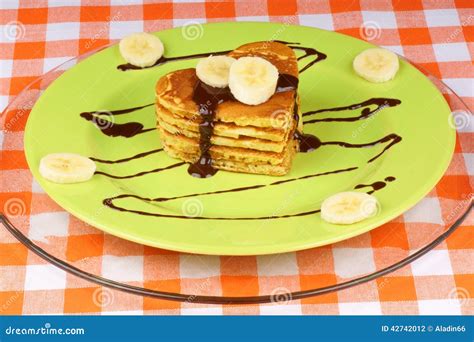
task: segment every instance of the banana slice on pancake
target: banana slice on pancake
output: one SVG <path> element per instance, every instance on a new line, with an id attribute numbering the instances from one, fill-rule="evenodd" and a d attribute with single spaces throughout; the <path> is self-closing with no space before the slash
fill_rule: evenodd
<path id="1" fill-rule="evenodd" d="M 278 69 L 270 62 L 260 57 L 241 57 L 231 65 L 229 75 L 229 87 L 234 97 L 239 101 L 245 104 L 252 105 L 257 105 L 265 102 L 274 94 L 278 80 Z"/>
<path id="2" fill-rule="evenodd" d="M 199 79 L 206 84 L 215 87 L 220 88 L 224 88 L 228 86 L 229 82 L 229 70 L 231 65 L 237 60 L 233 58 L 228 56 L 210 56 L 210 57 L 203 59 L 199 61 L 196 67 L 196 74 Z"/>

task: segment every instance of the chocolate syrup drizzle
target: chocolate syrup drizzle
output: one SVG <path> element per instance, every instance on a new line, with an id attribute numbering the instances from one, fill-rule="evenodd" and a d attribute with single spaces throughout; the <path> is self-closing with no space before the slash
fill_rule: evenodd
<path id="1" fill-rule="evenodd" d="M 347 148 L 363 148 L 375 146 L 379 144 L 388 143 L 382 151 L 367 161 L 372 162 L 380 157 L 388 150 L 395 145 L 399 143 L 402 139 L 399 135 L 393 133 L 374 141 L 358 144 L 339 141 L 323 141 L 311 134 L 304 134 L 296 130 L 293 137 L 299 141 L 300 152 L 310 152 L 322 146 L 329 145 L 335 145 Z M 311 124 L 323 121 L 351 121 L 362 120 L 391 105 L 384 105 L 384 103 L 389 103 L 393 104 L 400 100 L 393 99 L 377 98 L 352 105 L 318 110 L 304 113 L 303 115 L 310 115 L 323 112 L 329 112 L 340 111 L 348 109 L 352 110 L 357 109 L 374 104 L 378 104 L 377 108 L 373 110 L 365 107 L 362 111 L 362 115 L 349 118 L 327 118 L 305 122 L 305 124 Z M 230 99 L 232 95 L 228 89 L 214 88 L 198 82 L 196 94 L 202 94 L 200 96 L 209 96 L 210 99 L 205 101 L 201 99 L 204 103 L 211 103 L 211 105 L 203 105 L 201 110 L 212 110 L 213 115 L 215 108 L 211 101 L 216 101 L 217 105 L 221 101 Z M 209 154 L 205 153 L 199 160 L 203 160 L 203 164 L 192 164 L 187 170 L 192 174 L 201 177 L 205 177 L 210 173 L 215 172 L 210 163 Z M 297 87 L 298 79 L 290 75 L 280 75 L 277 85 L 277 92 L 292 90 Z M 110 164 L 125 162 L 140 158 L 155 153 L 161 152 L 162 148 L 140 153 L 134 156 L 116 160 L 107 160 L 91 157 L 91 159 L 99 163 Z M 212 134 L 213 122 L 209 121 L 210 124 L 204 124 L 200 126 L 201 136 L 207 139 L 201 139 L 201 147 L 204 151 L 208 152 L 210 144 L 210 137 Z M 152 103 L 147 105 L 105 112 L 87 112 L 81 113 L 81 117 L 85 113 L 93 115 L 97 113 L 111 115 L 120 115 L 133 112 L 140 109 L 153 105 Z M 105 176 L 118 179 L 132 178 L 169 169 L 170 168 L 159 168 L 126 176 L 120 176 L 98 171 L 95 173 Z M 294 109 L 294 118 L 297 124 L 299 120 L 297 102 L 295 102 Z M 181 165 L 173 164 L 172 169 Z M 126 136 L 124 132 L 119 136 Z"/>
<path id="2" fill-rule="evenodd" d="M 318 213 L 321 209 L 316 209 L 309 211 L 291 214 L 254 217 L 190 217 L 183 215 L 175 215 L 147 212 L 125 208 L 114 203 L 115 200 L 129 198 L 133 198 L 147 202 L 156 203 L 198 196 L 214 195 L 232 192 L 236 192 L 247 191 L 317 177 L 333 174 L 353 171 L 359 167 L 350 167 L 352 168 L 342 169 L 276 181 L 268 184 L 260 184 L 249 186 L 211 192 L 198 193 L 172 197 L 147 198 L 132 194 L 124 194 L 114 197 L 107 198 L 103 200 L 103 204 L 112 209 L 148 216 L 177 218 L 184 219 L 237 220 L 256 220 L 286 218 L 304 216 Z M 367 162 L 370 162 L 378 158 L 390 148 L 397 143 L 401 141 L 401 137 L 395 134 L 390 134 L 385 137 L 369 143 L 355 144 L 339 141 L 327 141 L 323 142 L 314 136 L 295 132 L 295 136 L 299 134 L 300 143 L 304 150 L 316 149 L 325 145 L 335 145 L 347 148 L 362 148 L 369 147 L 384 143 L 389 142 L 381 152 Z M 134 174 L 119 176 L 96 170 L 96 174 L 116 179 L 128 179 L 143 176 L 152 173 L 157 173 L 186 165 L 184 161 L 167 166 Z M 90 158 L 99 163 L 110 164 L 121 163 L 142 158 L 155 153 L 163 152 L 163 148 L 158 148 L 121 159 L 112 160 L 108 160 L 96 158 Z M 284 77 L 280 77 L 278 84 L 279 91 L 290 91 L 298 79 L 287 75 Z M 387 177 L 384 182 L 380 181 L 369 184 L 359 184 L 354 189 L 360 189 L 364 187 L 371 187 L 370 194 L 385 187 L 387 182 L 395 181 L 395 177 Z M 118 115 L 135 111 L 150 105 L 142 106 L 112 111 Z M 355 104 L 350 106 L 330 108 L 323 111 L 329 111 L 344 110 L 341 108 L 355 109 L 362 108 L 361 104 Z M 218 99 L 226 98 L 225 91 L 215 96 Z M 357 120 L 365 119 L 367 115 L 357 116 Z M 373 103 L 369 100 L 361 103 L 363 104 Z M 295 107 L 295 118 L 296 120 L 298 111 Z M 321 112 L 324 110 L 320 110 L 316 112 Z M 220 100 L 216 100 L 218 104 Z M 200 85 L 204 88 L 205 85 Z"/>
<path id="3" fill-rule="evenodd" d="M 155 130 L 155 128 L 144 129 L 143 123 L 135 122 L 128 122 L 123 124 L 115 123 L 112 117 L 130 113 L 153 105 L 154 103 L 136 107 L 135 107 L 110 111 L 99 111 L 83 112 L 79 115 L 86 120 L 92 122 L 104 134 L 111 137 L 115 137 L 119 136 L 129 138 L 134 136 L 140 134 Z M 105 118 L 105 117 L 111 118 L 109 120 Z"/>
<path id="4" fill-rule="evenodd" d="M 134 210 L 119 206 L 113 202 L 120 199 L 132 198 L 151 203 L 158 203 L 199 196 L 205 196 L 236 192 L 248 191 L 316 177 L 352 171 L 359 167 L 348 168 L 318 173 L 288 179 L 280 180 L 267 184 L 260 184 L 217 191 L 189 194 L 180 196 L 151 198 L 142 197 L 134 194 L 125 194 L 104 199 L 103 204 L 115 210 L 149 216 L 188 219 L 233 220 L 253 220 L 286 218 L 309 215 L 319 213 L 320 209 L 291 214 L 256 217 L 190 217 L 183 215 L 176 215 L 164 214 Z M 209 154 L 210 140 L 213 129 L 215 112 L 218 105 L 224 101 L 235 101 L 228 88 L 221 89 L 208 86 L 197 80 L 193 99 L 199 105 L 199 112 L 203 119 L 200 128 L 200 138 L 201 156 L 198 162 L 189 166 L 189 172 L 200 177 L 214 174 Z M 106 115 L 111 116 L 127 114 L 154 104 L 147 105 L 107 112 L 84 112 L 79 115 L 85 119 L 92 122 L 101 129 L 102 133 L 112 137 L 120 136 L 129 138 L 142 133 L 154 130 L 154 128 L 144 129 L 142 123 L 134 122 L 119 124 L 101 117 Z M 302 116 L 308 116 L 325 112 L 333 112 L 347 110 L 354 110 L 363 108 L 359 116 L 346 118 L 337 117 L 306 120 L 304 124 L 311 124 L 319 122 L 342 121 L 350 122 L 368 118 L 385 108 L 399 105 L 401 100 L 384 98 L 373 98 L 366 101 L 347 106 L 315 110 L 303 113 Z M 357 144 L 339 141 L 329 141 L 323 142 L 313 135 L 305 134 L 295 130 L 293 137 L 299 141 L 301 152 L 309 152 L 325 145 L 335 145 L 347 148 L 365 148 L 384 143 L 388 143 L 382 151 L 367 162 L 370 163 L 378 158 L 394 145 L 401 141 L 401 137 L 393 133 L 372 142 Z M 298 85 L 298 78 L 290 75 L 280 75 L 275 92 L 281 92 L 295 90 L 294 118 L 297 124 L 299 119 L 296 92 Z M 301 69 L 300 73 L 308 69 L 316 63 L 325 59 L 326 55 L 312 48 L 300 46 L 295 42 L 276 41 L 283 43 L 296 50 L 302 50 L 305 54 L 296 59 L 301 60 L 310 56 L 317 57 Z M 157 173 L 185 165 L 184 161 L 163 167 L 130 175 L 119 176 L 96 170 L 96 174 L 117 179 L 125 179 L 143 176 L 152 173 Z M 141 158 L 156 153 L 164 151 L 160 148 L 115 160 L 108 160 L 96 158 L 90 158 L 99 163 L 109 164 L 122 163 Z M 171 61 L 226 54 L 231 50 L 166 58 L 162 57 L 154 66 L 161 65 Z M 354 189 L 370 188 L 369 194 L 382 189 L 390 182 L 394 181 L 396 177 L 386 177 L 384 181 L 378 181 L 371 184 L 357 184 Z M 131 65 L 126 64 L 116 67 L 121 70 L 142 69 Z M 376 107 L 371 109 L 372 104 Z"/>
<path id="5" fill-rule="evenodd" d="M 317 137 L 313 137 L 319 141 L 314 143 L 319 146 L 328 145 L 336 145 L 347 148 L 359 148 L 372 147 L 379 144 L 389 142 L 382 151 L 367 161 L 367 163 L 370 163 L 377 159 L 381 156 L 389 149 L 393 146 L 401 141 L 403 139 L 398 135 L 393 133 L 377 140 L 371 142 L 358 144 L 350 143 L 339 141 L 331 141 L 321 142 Z"/>
<path id="6" fill-rule="evenodd" d="M 137 199 L 143 202 L 152 203 L 160 203 L 175 200 L 203 196 L 208 196 L 228 193 L 248 191 L 269 187 L 311 178 L 340 173 L 349 172 L 358 169 L 358 167 L 352 167 L 348 168 L 320 173 L 318 173 L 277 181 L 267 184 L 261 184 L 215 191 L 190 194 L 181 196 L 150 198 L 140 196 L 133 194 L 124 194 L 104 199 L 103 204 L 108 207 L 123 212 L 127 212 L 147 216 L 172 218 L 181 219 L 221 220 L 267 220 L 306 216 L 312 214 L 319 213 L 322 209 L 315 209 L 307 211 L 290 214 L 253 217 L 211 217 L 201 216 L 195 217 L 183 215 L 164 214 L 160 213 L 131 209 L 119 206 L 113 202 L 117 200 L 130 198 Z M 370 187 L 373 189 L 366 193 L 371 194 L 382 189 L 386 186 L 386 182 L 382 181 L 378 181 L 368 185 L 364 184 L 356 185 L 355 189 Z M 384 180 L 390 182 L 396 179 L 393 177 L 388 177 Z"/>
<path id="7" fill-rule="evenodd" d="M 210 52 L 200 53 L 188 55 L 169 57 L 162 56 L 159 60 L 152 65 L 147 67 L 140 67 L 133 65 L 129 63 L 118 65 L 116 68 L 122 71 L 134 70 L 138 70 L 150 68 L 162 65 L 166 63 L 175 61 L 191 59 L 197 58 L 208 57 L 212 55 L 225 55 L 234 50 L 223 50 L 225 51 Z M 312 66 L 318 62 L 327 58 L 327 55 L 313 48 L 300 46 L 298 42 L 290 42 L 279 40 L 272 40 L 275 42 L 281 43 L 287 45 L 291 48 L 295 50 L 299 50 L 304 51 L 304 55 L 297 58 L 298 61 L 312 56 L 317 56 L 314 60 L 305 65 L 299 72 L 301 73 L 308 69 Z"/>
<path id="8" fill-rule="evenodd" d="M 114 164 L 126 162 L 136 159 L 137 159 L 153 154 L 158 153 L 163 151 L 163 147 L 158 149 L 154 149 L 150 151 L 139 153 L 130 157 L 114 160 L 108 160 L 91 157 L 88 158 L 96 162 L 106 164 Z"/>
<path id="9" fill-rule="evenodd" d="M 239 192 L 243 191 L 252 190 L 288 183 L 300 180 L 313 178 L 326 175 L 339 173 L 352 171 L 357 169 L 359 167 L 352 167 L 348 168 L 332 171 L 307 175 L 293 178 L 275 181 L 271 183 L 265 184 L 261 184 L 243 187 L 238 187 L 230 189 L 199 193 L 185 195 L 172 197 L 161 197 L 147 200 L 151 202 L 164 202 L 172 200 L 194 197 L 201 196 L 220 194 L 232 192 Z M 137 199 L 139 197 L 133 196 Z"/>
<path id="10" fill-rule="evenodd" d="M 389 176 L 385 178 L 384 181 L 377 181 L 373 183 L 369 184 L 360 184 L 355 186 L 354 189 L 360 189 L 368 187 L 369 187 L 373 190 L 367 191 L 367 194 L 371 194 L 386 187 L 387 183 L 387 182 L 391 182 L 395 180 L 396 180 L 396 178 L 392 176 Z"/>
<path id="11" fill-rule="evenodd" d="M 211 192 L 198 193 L 187 195 L 172 197 L 147 198 L 132 194 L 124 194 L 104 199 L 103 204 L 108 207 L 120 211 L 138 214 L 146 216 L 163 217 L 183 219 L 195 219 L 218 220 L 252 220 L 275 219 L 297 217 L 314 214 L 320 212 L 320 209 L 315 209 L 310 211 L 281 215 L 274 215 L 255 217 L 208 217 L 202 216 L 194 217 L 183 215 L 177 215 L 156 213 L 130 209 L 116 205 L 114 201 L 119 199 L 132 198 L 151 203 L 154 202 L 162 202 L 185 198 L 220 194 L 253 190 L 292 182 L 300 180 L 352 171 L 358 169 L 358 167 L 349 167 L 351 168 L 342 169 L 320 173 L 313 174 L 277 181 L 267 184 L 262 184 L 250 186 L 233 188 Z"/>
<path id="12" fill-rule="evenodd" d="M 289 46 L 290 48 L 298 50 L 301 50 L 305 52 L 305 54 L 297 58 L 298 62 L 299 61 L 310 56 L 316 56 L 316 58 L 308 63 L 301 69 L 300 68 L 299 72 L 302 73 L 318 62 L 323 60 L 327 58 L 327 55 L 324 54 L 320 52 L 313 48 L 298 46 Z"/>
<path id="13" fill-rule="evenodd" d="M 315 49 L 315 48 L 300 46 L 300 43 L 296 42 L 290 42 L 279 40 L 272 40 L 275 42 L 281 43 L 286 45 L 294 50 L 299 50 L 304 52 L 304 55 L 297 57 L 297 61 L 299 61 L 311 56 L 316 56 L 316 58 L 312 61 L 308 62 L 300 71 L 299 69 L 299 73 L 302 73 L 311 67 L 315 64 L 327 58 L 327 55 Z"/>
<path id="14" fill-rule="evenodd" d="M 234 99 L 228 88 L 213 88 L 199 81 L 198 80 L 194 94 L 194 101 L 200 103 L 199 112 L 203 117 L 203 121 L 200 126 L 200 147 L 202 152 L 198 161 L 188 167 L 188 172 L 194 176 L 205 178 L 213 175 L 217 171 L 211 166 L 212 161 L 209 154 L 210 141 L 214 123 L 215 107 L 224 101 Z M 382 151 L 367 161 L 370 163 L 377 159 L 393 146 L 401 141 L 401 137 L 393 133 L 372 142 L 356 144 L 340 141 L 323 141 L 311 134 L 304 134 L 296 130 L 293 137 L 299 141 L 300 152 L 310 152 L 324 145 L 335 145 L 347 148 L 361 148 L 370 147 L 389 142 Z M 380 98 L 374 98 L 348 106 L 329 108 L 306 112 L 302 116 L 306 116 L 326 112 L 333 112 L 347 110 L 363 109 L 360 116 L 344 118 L 335 117 L 305 121 L 305 124 L 310 124 L 327 121 L 356 121 L 365 119 L 385 108 L 400 105 L 400 101 L 396 99 Z M 276 92 L 296 90 L 298 85 L 298 78 L 291 75 L 281 74 L 278 80 Z M 118 115 L 127 114 L 154 105 L 149 104 L 141 106 L 104 112 L 81 112 L 81 117 L 89 115 Z M 129 135 L 128 124 L 115 124 L 114 129 L 115 135 L 108 134 L 110 126 L 102 126 L 96 122 L 94 122 L 101 130 L 105 134 L 109 136 L 116 136 L 131 137 L 137 134 Z M 110 178 L 123 179 L 136 177 L 158 172 L 183 165 L 178 163 L 169 168 L 160 168 L 125 176 L 120 176 L 98 171 L 96 173 Z M 143 157 L 156 152 L 161 152 L 163 149 L 157 149 L 119 160 L 104 160 L 92 157 L 91 159 L 100 163 L 110 164 L 124 162 Z M 295 101 L 293 115 L 297 125 L 299 119 L 297 102 Z M 376 105 L 375 109 L 369 109 L 369 105 Z M 140 132 L 152 130 L 148 129 Z"/>
<path id="15" fill-rule="evenodd" d="M 131 113 L 138 110 L 148 107 L 155 105 L 153 104 L 155 103 L 152 103 L 144 105 L 128 108 L 115 110 L 111 111 L 99 111 L 83 112 L 79 115 L 88 115 L 86 114 L 93 115 L 111 115 L 116 116 Z"/>
<path id="16" fill-rule="evenodd" d="M 355 117 L 335 117 L 329 118 L 307 120 L 303 122 L 306 124 L 309 124 L 319 122 L 332 122 L 336 121 L 343 122 L 351 122 L 360 120 L 368 118 L 376 114 L 385 108 L 390 107 L 398 106 L 402 102 L 397 99 L 383 98 L 371 98 L 371 99 L 358 103 L 346 106 L 331 108 L 322 109 L 311 111 L 306 112 L 302 114 L 303 117 L 321 113 L 326 112 L 334 112 L 348 110 L 354 110 L 358 109 L 363 108 L 360 115 Z M 370 109 L 370 105 L 374 105 L 377 107 Z"/>
<path id="17" fill-rule="evenodd" d="M 303 113 L 302 116 L 304 117 L 325 112 L 335 112 L 347 110 L 355 110 L 363 108 L 359 116 L 351 117 L 333 117 L 318 119 L 304 120 L 305 125 L 321 122 L 351 122 L 366 119 L 378 113 L 385 108 L 397 106 L 401 104 L 401 101 L 397 99 L 383 98 L 372 98 L 365 101 L 351 105 L 331 108 L 320 109 Z M 393 146 L 401 141 L 402 139 L 399 135 L 392 133 L 378 140 L 372 142 L 360 144 L 355 144 L 339 141 L 335 141 L 321 142 L 317 137 L 310 135 L 302 135 L 296 132 L 297 136 L 296 136 L 300 141 L 300 150 L 304 152 L 316 149 L 323 145 L 336 145 L 347 148 L 356 148 L 371 147 L 381 143 L 390 142 L 379 154 L 368 160 L 369 163 L 377 159 Z M 376 106 L 371 109 L 372 105 Z"/>
<path id="18" fill-rule="evenodd" d="M 314 135 L 300 132 L 297 128 L 300 119 L 298 111 L 298 104 L 296 98 L 296 92 L 295 97 L 293 109 L 293 116 L 295 123 L 296 128 L 293 136 L 298 142 L 299 148 L 299 152 L 305 153 L 314 151 L 316 149 L 321 146 L 320 140 L 316 137 Z"/>
<path id="19" fill-rule="evenodd" d="M 184 60 L 198 58 L 207 57 L 213 55 L 225 55 L 233 50 L 226 50 L 224 51 L 210 52 L 193 54 L 189 55 L 180 56 L 172 57 L 168 57 L 162 56 L 157 62 L 150 66 L 146 67 L 140 67 L 133 65 L 129 63 L 118 65 L 117 68 L 122 71 L 134 70 L 138 70 L 150 68 L 165 64 L 166 63 L 180 60 Z"/>
<path id="20" fill-rule="evenodd" d="M 135 174 L 120 176 L 119 175 L 115 175 L 100 171 L 96 171 L 95 174 L 98 175 L 102 175 L 106 176 L 110 178 L 119 179 L 128 179 L 142 176 L 153 173 L 157 173 L 163 171 L 175 168 L 187 164 L 184 162 L 177 162 L 179 163 L 172 164 L 168 166 L 154 169 L 137 173 Z"/>
<path id="21" fill-rule="evenodd" d="M 229 88 L 230 87 L 220 88 L 212 87 L 197 79 L 193 95 L 193 101 L 198 104 L 198 110 L 202 120 L 199 126 L 200 136 L 200 156 L 198 160 L 189 166 L 188 173 L 193 176 L 199 178 L 207 178 L 212 176 L 218 171 L 212 165 L 212 159 L 210 154 L 211 140 L 213 133 L 215 117 L 217 106 L 223 102 L 228 101 L 236 101 Z M 296 90 L 298 85 L 298 78 L 288 74 L 280 74 L 276 86 L 276 93 Z"/>
<path id="22" fill-rule="evenodd" d="M 224 101 L 235 100 L 229 88 L 218 88 L 210 86 L 198 80 L 195 86 L 193 97 L 193 101 L 198 104 L 198 110 L 202 120 L 199 125 L 200 139 L 199 144 L 201 153 L 199 159 L 188 167 L 188 173 L 193 176 L 199 178 L 207 178 L 213 176 L 217 171 L 212 165 L 212 159 L 210 155 L 211 139 L 214 127 L 214 122 L 217 106 Z"/>

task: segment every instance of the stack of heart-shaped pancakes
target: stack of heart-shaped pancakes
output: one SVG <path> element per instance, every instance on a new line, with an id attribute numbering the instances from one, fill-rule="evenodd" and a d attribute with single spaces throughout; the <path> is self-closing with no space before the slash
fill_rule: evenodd
<path id="1" fill-rule="evenodd" d="M 210 154 L 213 168 L 239 172 L 272 175 L 283 175 L 289 172 L 293 158 L 298 147 L 293 136 L 298 124 L 295 114 L 299 115 L 298 108 L 298 96 L 295 88 L 275 93 L 267 102 L 254 106 L 244 104 L 235 100 L 224 101 L 218 105 L 215 116 L 213 133 L 211 140 Z M 202 121 L 197 103 L 192 98 L 198 79 L 194 68 L 174 71 L 160 78 L 156 86 L 156 110 L 161 140 L 165 150 L 170 156 L 189 162 L 196 162 L 201 156 L 199 126 Z M 256 56 L 266 59 L 278 69 L 280 76 L 290 75 L 297 79 L 298 75 L 297 59 L 292 49 L 283 44 L 275 42 L 257 42 L 244 45 L 227 54 L 237 59 L 246 56 Z"/>

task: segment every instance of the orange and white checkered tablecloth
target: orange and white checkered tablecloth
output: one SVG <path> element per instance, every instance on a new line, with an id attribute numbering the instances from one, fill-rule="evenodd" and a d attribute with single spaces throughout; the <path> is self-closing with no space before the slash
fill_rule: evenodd
<path id="1" fill-rule="evenodd" d="M 132 32 L 163 30 L 192 22 L 249 21 L 287 22 L 291 16 L 292 23 L 331 30 L 361 38 L 361 26 L 375 23 L 378 31 L 371 41 L 403 55 L 442 80 L 459 94 L 470 109 L 474 109 L 474 2 L 470 0 L 286 0 L 205 1 L 49 0 L 2 0 L 0 4 L 0 107 L 1 111 L 30 82 L 67 60 L 119 39 Z M 142 246 L 113 237 L 91 227 L 65 212 L 49 198 L 32 178 L 24 157 L 22 128 L 28 116 L 23 115 L 7 130 L 9 114 L 4 112 L 0 134 L 0 211 L 5 213 L 9 199 L 19 199 L 25 208 L 11 221 L 34 239 L 39 230 L 38 243 L 47 236 L 56 246 L 50 252 L 91 272 L 137 285 L 192 294 L 197 283 L 205 284 L 202 293 L 226 295 L 240 293 L 247 296 L 267 294 L 280 287 L 293 291 L 307 288 L 308 284 L 329 284 L 344 278 L 350 271 L 344 265 L 344 258 L 356 256 L 369 261 L 358 271 L 367 272 L 384 267 L 385 251 L 407 255 L 412 247 L 412 239 L 446 224 L 445 217 L 472 194 L 474 167 L 474 147 L 472 119 L 460 128 L 454 158 L 446 174 L 433 191 L 414 208 L 395 220 L 369 233 L 331 246 L 273 256 L 243 257 L 194 256 Z M 317 314 L 473 314 L 474 277 L 473 218 L 472 213 L 449 238 L 417 261 L 381 278 L 344 290 L 312 298 L 275 304 L 220 306 L 166 301 L 110 290 L 99 295 L 111 297 L 97 301 L 98 285 L 78 278 L 51 265 L 31 252 L 5 229 L 0 226 L 0 314 Z M 397 231 L 397 239 L 389 237 L 383 244 L 390 247 L 381 252 L 374 244 L 381 235 Z M 314 262 L 323 249 L 328 259 L 318 263 Z M 274 267 L 265 267 L 271 258 Z"/>

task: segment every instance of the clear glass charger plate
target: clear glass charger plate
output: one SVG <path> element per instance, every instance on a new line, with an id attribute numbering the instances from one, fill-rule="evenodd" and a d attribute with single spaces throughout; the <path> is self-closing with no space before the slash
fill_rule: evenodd
<path id="1" fill-rule="evenodd" d="M 408 220 L 401 217 L 365 234 L 331 245 L 291 253 L 257 256 L 206 256 L 174 252 L 145 246 L 120 239 L 93 228 L 64 212 L 34 183 L 30 170 L 20 168 L 8 174 L 8 179 L 2 181 L 4 188 L 13 187 L 17 184 L 34 184 L 30 195 L 23 195 L 12 188 L 1 191 L 6 193 L 1 220 L 5 229 L 34 253 L 50 263 L 76 276 L 99 285 L 135 294 L 163 299 L 194 303 L 229 304 L 251 304 L 273 302 L 283 302 L 331 293 L 382 277 L 401 268 L 422 256 L 444 241 L 466 218 L 472 207 L 472 190 L 469 183 L 450 184 L 449 198 L 440 198 L 440 218 L 434 222 L 423 222 L 421 218 L 429 216 L 423 204 L 411 209 Z M 64 72 L 99 49 L 64 63 L 31 83 L 7 106 L 2 115 L 4 146 L 10 144 L 17 150 L 22 146 L 24 127 L 31 109 L 43 91 Z M 471 111 L 452 90 L 437 78 L 422 70 L 446 98 L 453 114 L 452 124 L 463 130 L 469 123 Z M 63 221 L 46 223 L 51 229 L 45 229 L 45 224 L 34 224 L 34 217 L 49 212 L 56 218 L 61 217 Z M 430 193 L 422 202 L 436 197 L 436 193 Z"/>

